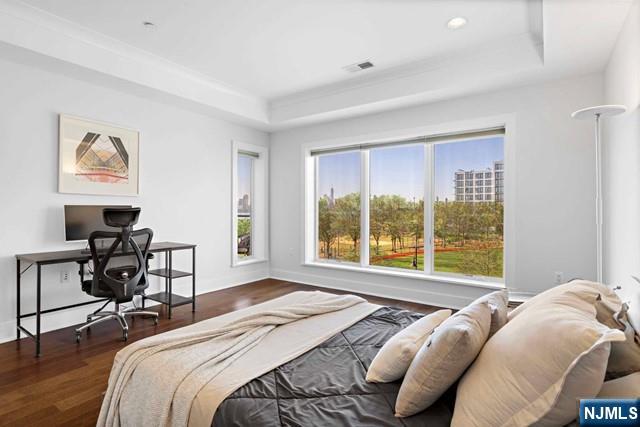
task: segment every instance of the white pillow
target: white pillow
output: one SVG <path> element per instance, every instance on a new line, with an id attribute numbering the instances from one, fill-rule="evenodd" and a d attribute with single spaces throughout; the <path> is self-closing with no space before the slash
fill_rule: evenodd
<path id="1" fill-rule="evenodd" d="M 473 303 L 487 301 L 491 309 L 491 325 L 489 335 L 490 337 L 506 324 L 508 319 L 508 291 L 505 289 L 490 293 L 475 300 Z"/>
<path id="2" fill-rule="evenodd" d="M 611 352 L 608 363 L 607 370 L 608 376 L 614 378 L 627 375 L 640 370 L 640 337 L 630 324 L 627 312 L 628 308 L 627 304 L 622 304 L 620 310 L 598 319 L 602 323 L 611 328 L 620 330 L 625 333 L 626 340 L 622 342 L 613 342 L 611 346 Z M 599 311 L 603 311 L 599 302 L 595 304 Z"/>
<path id="3" fill-rule="evenodd" d="M 605 382 L 602 387 L 597 397 L 602 398 L 614 399 L 637 398 L 640 396 L 640 371 L 632 374 Z"/>
<path id="4" fill-rule="evenodd" d="M 563 292 L 554 291 L 544 297 L 545 303 L 536 302 L 515 316 L 489 340 L 474 363 L 460 381 L 457 392 L 452 426 L 522 426 L 534 424 L 538 426 L 555 426 L 567 424 L 576 418 L 578 398 L 594 398 L 602 386 L 612 342 L 625 340 L 624 333 L 606 326 L 596 320 L 596 303 L 601 295 L 577 287 L 574 291 L 567 289 Z"/>
<path id="5" fill-rule="evenodd" d="M 397 417 L 405 417 L 418 413 L 431 405 L 458 379 L 477 356 L 488 337 L 491 321 L 491 311 L 488 302 L 484 301 L 471 304 L 447 319 L 435 330 L 420 349 L 411 363 L 399 391 L 396 402 L 395 409 Z"/>
<path id="6" fill-rule="evenodd" d="M 635 330 L 636 334 L 640 334 L 640 290 L 634 294 L 630 300 L 629 309 L 628 315 L 630 323 Z"/>
<path id="7" fill-rule="evenodd" d="M 627 294 L 628 298 L 629 308 L 628 315 L 629 321 L 631 325 L 635 330 L 636 334 L 640 335 L 640 279 L 635 276 L 631 277 L 637 282 L 632 284 L 635 286 L 631 286 L 623 285 L 623 291 Z"/>
<path id="8" fill-rule="evenodd" d="M 552 288 L 537 295 L 526 301 L 510 312 L 508 314 L 508 319 L 511 320 L 528 309 L 541 305 L 547 304 L 550 300 L 559 295 L 569 292 L 573 292 L 599 302 L 597 309 L 597 317 L 599 321 L 604 321 L 611 317 L 611 313 L 615 313 L 621 310 L 622 306 L 622 302 L 616 293 L 611 289 L 600 283 L 583 280 L 575 280 Z"/>
<path id="9" fill-rule="evenodd" d="M 434 329 L 452 314 L 452 310 L 440 310 L 427 315 L 397 333 L 386 342 L 374 358 L 367 372 L 366 380 L 370 382 L 384 383 L 394 381 L 403 377 L 417 352 L 427 339 Z"/>

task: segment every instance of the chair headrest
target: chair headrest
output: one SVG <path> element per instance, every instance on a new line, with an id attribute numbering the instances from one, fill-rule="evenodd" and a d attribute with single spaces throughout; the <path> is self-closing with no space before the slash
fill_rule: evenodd
<path id="1" fill-rule="evenodd" d="M 127 207 L 121 208 L 107 208 L 103 209 L 103 218 L 104 222 L 107 226 L 119 228 L 127 228 L 137 224 L 142 209 L 138 207 L 131 208 Z"/>

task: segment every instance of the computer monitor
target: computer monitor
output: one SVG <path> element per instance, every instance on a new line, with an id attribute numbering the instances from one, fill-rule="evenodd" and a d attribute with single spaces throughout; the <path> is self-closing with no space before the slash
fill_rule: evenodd
<path id="1" fill-rule="evenodd" d="M 103 217 L 103 209 L 115 207 L 131 207 L 131 205 L 64 205 L 65 238 L 66 242 L 81 241 L 87 241 L 91 232 L 98 230 L 107 231 L 116 231 L 115 229 L 104 224 Z"/>

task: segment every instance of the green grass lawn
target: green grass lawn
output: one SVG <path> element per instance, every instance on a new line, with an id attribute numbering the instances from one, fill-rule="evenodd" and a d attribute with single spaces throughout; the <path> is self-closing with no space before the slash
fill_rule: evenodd
<path id="1" fill-rule="evenodd" d="M 440 272 L 462 274 L 469 273 L 461 270 L 462 259 L 464 255 L 464 251 L 453 251 L 449 252 L 436 252 L 434 262 L 435 271 Z M 402 257 L 377 261 L 374 265 L 381 266 L 408 269 L 414 270 L 413 263 L 413 255 L 406 257 Z M 499 253 L 499 263 L 494 270 L 502 272 L 503 268 L 502 263 L 502 249 L 492 249 L 491 251 Z M 423 270 L 424 262 L 424 255 L 418 254 L 418 270 Z M 502 277 L 501 273 L 496 273 L 493 277 Z"/>
<path id="2" fill-rule="evenodd" d="M 387 259 L 379 260 L 374 263 L 372 261 L 372 265 L 397 268 L 410 269 L 415 270 L 413 263 L 414 256 L 409 256 L 407 257 L 400 257 L 391 259 Z M 418 254 L 418 270 L 423 270 L 424 262 L 424 257 L 422 254 Z"/>

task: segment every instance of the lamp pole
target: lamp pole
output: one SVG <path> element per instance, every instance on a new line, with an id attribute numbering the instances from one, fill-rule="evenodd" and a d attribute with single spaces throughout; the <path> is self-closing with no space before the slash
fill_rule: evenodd
<path id="1" fill-rule="evenodd" d="M 601 113 L 595 113 L 595 135 L 596 187 L 596 256 L 597 282 L 602 283 L 603 279 L 602 275 L 603 267 L 603 247 L 603 224 L 602 217 L 603 213 L 602 192 L 601 152 L 601 136 L 600 123 Z"/>
<path id="2" fill-rule="evenodd" d="M 572 113 L 571 117 L 577 119 L 593 119 L 595 116 L 595 150 L 596 194 L 595 198 L 596 206 L 596 272 L 597 282 L 603 283 L 603 214 L 602 191 L 602 165 L 601 136 L 601 118 L 621 114 L 626 111 L 626 107 L 622 105 L 602 105 L 600 106 L 590 107 L 579 110 Z"/>

